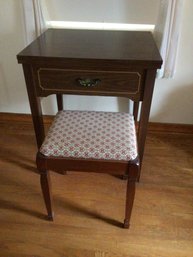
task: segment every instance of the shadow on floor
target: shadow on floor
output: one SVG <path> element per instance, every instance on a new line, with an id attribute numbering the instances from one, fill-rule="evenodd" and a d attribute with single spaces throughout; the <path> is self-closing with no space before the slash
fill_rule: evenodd
<path id="1" fill-rule="evenodd" d="M 16 212 L 22 213 L 35 217 L 42 219 L 47 219 L 47 216 L 39 212 L 25 208 L 26 207 L 21 206 L 17 203 L 15 203 L 11 201 L 10 202 L 6 200 L 0 199 L 0 207 L 1 211 L 3 209 L 10 210 Z"/>

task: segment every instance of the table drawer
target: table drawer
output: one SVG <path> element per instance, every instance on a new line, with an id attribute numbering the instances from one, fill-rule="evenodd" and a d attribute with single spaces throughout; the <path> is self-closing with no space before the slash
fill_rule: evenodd
<path id="1" fill-rule="evenodd" d="M 38 82 L 38 91 L 42 94 L 60 93 L 67 94 L 103 95 L 120 96 L 135 96 L 139 95 L 140 91 L 142 76 L 141 72 L 135 71 L 126 71 L 122 72 L 116 71 L 103 71 L 77 70 L 59 69 L 45 68 L 41 68 L 37 70 Z"/>

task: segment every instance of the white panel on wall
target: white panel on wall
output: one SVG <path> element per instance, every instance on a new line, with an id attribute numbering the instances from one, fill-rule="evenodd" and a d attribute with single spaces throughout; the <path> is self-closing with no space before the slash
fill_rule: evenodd
<path id="1" fill-rule="evenodd" d="M 106 0 L 83 0 L 45 0 L 46 3 L 50 19 L 54 21 L 71 21 L 92 22 L 121 23 L 144 24 L 155 24 L 158 12 L 160 0 Z"/>

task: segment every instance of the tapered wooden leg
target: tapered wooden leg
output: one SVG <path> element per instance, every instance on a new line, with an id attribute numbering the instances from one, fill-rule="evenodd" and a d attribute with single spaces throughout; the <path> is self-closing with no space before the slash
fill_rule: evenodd
<path id="1" fill-rule="evenodd" d="M 126 201 L 125 214 L 125 218 L 123 226 L 125 228 L 129 228 L 130 221 L 132 209 L 133 208 L 133 204 L 135 195 L 135 184 L 137 180 L 139 173 L 139 164 L 137 160 L 137 163 L 131 164 L 129 170 L 127 186 L 126 195 Z"/>
<path id="2" fill-rule="evenodd" d="M 44 171 L 46 172 L 41 172 L 40 177 L 40 182 L 43 195 L 47 211 L 48 215 L 48 219 L 53 221 L 54 215 L 52 209 L 52 196 L 51 187 L 50 176 L 49 171 Z"/>
<path id="3" fill-rule="evenodd" d="M 125 217 L 124 224 L 124 228 L 129 228 L 129 224 L 132 210 L 134 200 L 135 192 L 135 181 L 129 181 L 128 179 L 127 187 L 126 202 Z"/>

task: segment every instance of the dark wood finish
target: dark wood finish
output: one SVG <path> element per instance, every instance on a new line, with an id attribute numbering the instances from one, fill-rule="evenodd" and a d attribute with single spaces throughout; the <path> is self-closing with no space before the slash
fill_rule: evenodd
<path id="1" fill-rule="evenodd" d="M 142 101 L 141 117 L 138 134 L 139 134 L 139 156 L 142 162 L 150 108 L 155 78 L 156 70 L 161 67 L 162 61 L 152 36 L 151 32 L 128 32 L 106 31 L 81 31 L 49 29 L 20 53 L 17 57 L 19 63 L 23 63 L 24 70 L 32 112 L 37 141 L 39 147 L 43 137 L 43 129 L 41 109 L 39 107 L 39 97 L 51 94 L 74 94 L 95 95 L 118 96 L 128 97 L 136 102 Z M 128 179 L 126 209 L 126 213 L 124 227 L 128 227 L 134 199 L 135 187 L 135 181 L 139 178 L 138 165 L 138 159 L 131 162 L 126 162 L 112 161 L 56 158 L 43 156 L 39 153 L 37 155 L 37 166 L 42 178 L 43 192 L 49 217 L 52 213 L 50 201 L 49 185 L 48 174 L 44 171 L 49 170 L 53 170 L 61 173 L 62 170 L 92 171 L 93 172 L 128 175 Z M 77 84 L 77 79 L 96 79 L 99 83 L 93 86 L 86 82 L 86 88 Z M 61 98 L 58 97 L 58 109 L 62 109 Z M 40 128 L 40 136 L 38 128 Z"/>
<path id="2" fill-rule="evenodd" d="M 138 178 L 139 174 L 139 161 L 138 159 L 133 162 L 130 163 L 129 167 L 129 171 L 127 181 L 126 199 L 125 217 L 123 227 L 125 228 L 129 228 L 130 223 L 131 213 L 133 206 L 135 194 L 135 184 Z"/>
<path id="3" fill-rule="evenodd" d="M 50 176 L 49 171 L 41 171 L 40 176 L 40 182 L 43 195 L 47 211 L 48 215 L 48 219 L 52 221 L 53 221 L 54 217 L 54 214 L 52 210 L 52 196 L 51 187 Z"/>
<path id="4" fill-rule="evenodd" d="M 137 122 L 138 115 L 139 109 L 139 102 L 135 102 L 134 100 L 133 107 L 133 114 L 135 122 Z"/>
<path id="5" fill-rule="evenodd" d="M 37 167 L 44 179 L 44 189 L 42 186 L 42 189 L 45 201 L 48 214 L 48 218 L 51 219 L 53 211 L 52 210 L 50 198 L 51 198 L 49 184 L 47 180 L 47 174 L 40 172 L 43 170 L 49 169 L 58 173 L 63 174 L 62 169 L 70 171 L 90 172 L 105 173 L 109 174 L 122 175 L 124 179 L 128 179 L 127 188 L 126 203 L 125 218 L 123 226 L 125 228 L 129 228 L 129 223 L 134 200 L 135 192 L 135 184 L 139 176 L 139 162 L 138 158 L 130 162 L 122 161 L 99 160 L 91 159 L 87 160 L 83 159 L 68 158 L 54 157 L 47 157 L 38 152 L 36 157 Z"/>
<path id="6" fill-rule="evenodd" d="M 103 67 L 107 65 L 107 67 L 115 65 L 123 64 L 127 71 L 128 67 L 140 66 L 143 68 L 161 68 L 162 60 L 156 46 L 151 32 L 131 31 L 128 32 L 124 31 L 103 31 L 81 30 L 48 29 L 48 30 L 33 42 L 21 52 L 17 55 L 19 63 L 38 63 L 41 61 L 47 63 L 49 59 L 49 65 L 56 64 L 56 63 L 61 64 L 67 63 L 65 61 L 69 62 L 69 67 L 72 67 L 72 63 L 78 63 L 78 67 L 80 70 L 80 62 L 84 66 L 90 67 L 90 64 L 96 63 L 99 67 Z"/>
<path id="7" fill-rule="evenodd" d="M 143 158 L 145 142 L 146 138 L 148 123 L 150 111 L 151 104 L 154 86 L 154 83 L 156 74 L 156 70 L 148 70 L 146 75 L 145 88 L 144 93 L 144 97 L 141 108 L 140 118 L 138 132 L 138 149 L 140 161 L 140 166 L 141 168 Z M 139 178 L 140 180 L 140 176 L 139 174 Z"/>
<path id="8" fill-rule="evenodd" d="M 40 68 L 34 71 L 35 78 L 37 94 L 40 96 L 47 96 L 56 92 L 58 93 L 69 94 L 97 95 L 112 96 L 121 96 L 128 97 L 133 100 L 138 100 L 142 98 L 142 93 L 141 86 L 143 82 L 144 78 L 144 73 L 142 70 L 130 71 L 123 71 L 125 72 L 117 71 L 105 71 L 99 70 L 95 71 L 83 70 L 77 70 L 49 68 Z M 98 79 L 99 81 L 96 85 L 87 87 L 79 84 L 79 78 L 86 79 Z"/>
<path id="9" fill-rule="evenodd" d="M 57 104 L 58 108 L 59 111 L 63 110 L 63 98 L 62 94 L 57 94 L 56 96 L 57 100 Z"/>
<path id="10" fill-rule="evenodd" d="M 60 173 L 63 167 L 65 167 L 65 170 L 69 171 L 92 172 L 102 173 L 113 174 L 117 174 L 121 175 L 128 174 L 129 170 L 128 168 L 129 164 L 127 161 L 113 161 L 109 160 L 83 159 L 70 158 L 52 157 L 47 157 L 38 152 L 37 155 L 37 168 L 40 170 L 44 169 L 48 169 L 56 171 Z M 135 163 L 135 160 L 133 160 L 132 163 Z M 136 163 L 138 163 L 138 160 L 136 160 Z"/>
<path id="11" fill-rule="evenodd" d="M 36 138 L 38 149 L 42 144 L 45 136 L 43 120 L 42 115 L 42 111 L 41 107 L 40 98 L 36 95 L 35 86 L 34 88 L 32 69 L 30 65 L 28 64 L 23 64 L 23 68 L 26 84 L 29 100 L 30 105 L 31 109 L 32 116 Z"/>

